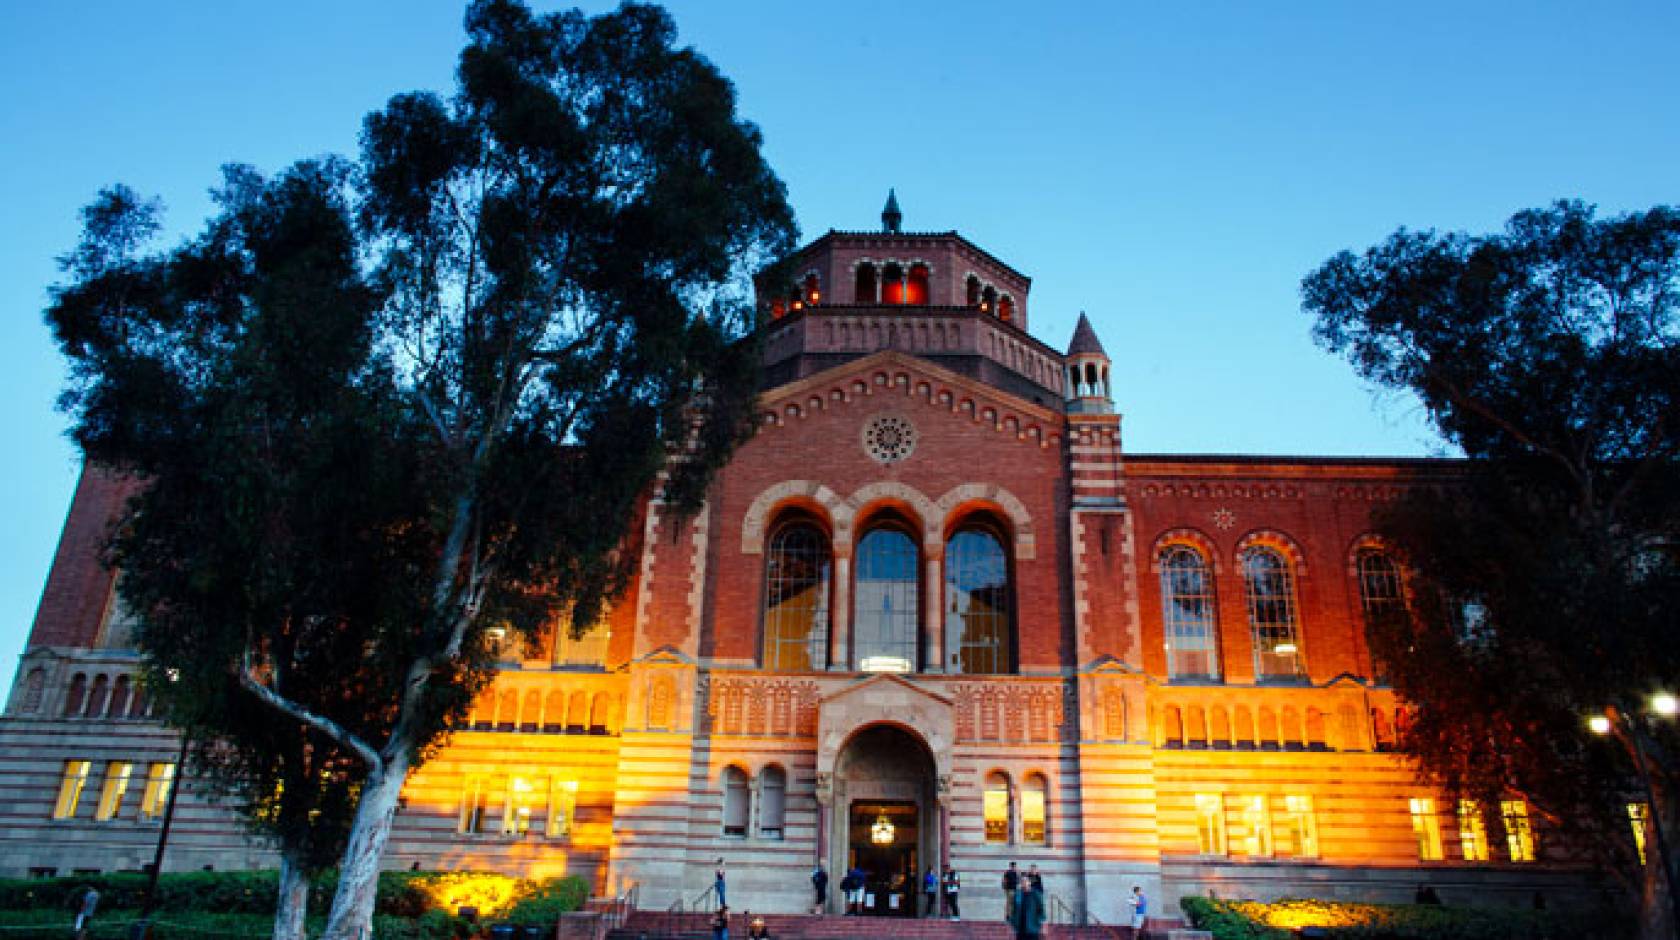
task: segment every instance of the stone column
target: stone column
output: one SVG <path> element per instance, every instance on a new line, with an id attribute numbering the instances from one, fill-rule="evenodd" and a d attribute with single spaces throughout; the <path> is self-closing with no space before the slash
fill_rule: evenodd
<path id="1" fill-rule="evenodd" d="M 837 553 L 834 562 L 835 579 L 833 593 L 833 607 L 831 619 L 833 628 L 830 645 L 828 670 L 833 671 L 851 671 L 850 602 L 851 577 L 850 572 L 850 556 Z"/>
<path id="2" fill-rule="evenodd" d="M 930 673 L 944 673 L 947 667 L 947 658 L 945 652 L 945 633 L 942 603 L 942 558 L 938 555 L 929 551 L 924 560 L 922 642 L 923 671 Z"/>

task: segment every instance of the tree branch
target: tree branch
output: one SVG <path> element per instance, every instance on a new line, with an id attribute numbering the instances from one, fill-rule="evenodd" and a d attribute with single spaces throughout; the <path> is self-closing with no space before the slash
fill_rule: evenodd
<path id="1" fill-rule="evenodd" d="M 368 765 L 370 771 L 377 771 L 383 768 L 384 762 L 378 753 L 356 735 L 335 721 L 315 713 L 282 696 L 254 678 L 250 650 L 246 650 L 239 676 L 240 685 L 264 703 L 325 735 L 337 743 L 354 753 Z"/>

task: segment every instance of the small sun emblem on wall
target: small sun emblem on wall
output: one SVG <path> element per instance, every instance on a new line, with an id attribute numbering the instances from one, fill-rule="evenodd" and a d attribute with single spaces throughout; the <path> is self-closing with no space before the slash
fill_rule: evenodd
<path id="1" fill-rule="evenodd" d="M 1212 513 L 1212 518 L 1216 527 L 1221 530 L 1229 530 L 1235 525 L 1236 519 L 1235 514 L 1227 508 L 1221 508 Z"/>
<path id="2" fill-rule="evenodd" d="M 908 419 L 894 415 L 878 415 L 869 420 L 864 426 L 862 432 L 862 446 L 871 458 L 882 464 L 890 464 L 906 460 L 913 452 L 917 441 L 917 432 L 915 427 Z"/>

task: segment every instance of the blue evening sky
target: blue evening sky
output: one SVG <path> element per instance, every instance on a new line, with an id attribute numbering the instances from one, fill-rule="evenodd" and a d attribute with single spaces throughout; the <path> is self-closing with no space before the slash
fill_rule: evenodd
<path id="1" fill-rule="evenodd" d="M 1579 196 L 1612 213 L 1675 201 L 1680 151 L 1680 3 L 1401 3 L 853 2 L 842 4 L 682 0 L 671 5 L 682 33 L 738 83 L 741 113 L 759 124 L 808 238 L 831 228 L 874 228 L 888 186 L 896 186 L 909 230 L 956 229 L 1033 278 L 1030 330 L 1063 349 L 1080 310 L 1088 310 L 1111 356 L 1129 451 L 1411 455 L 1442 452 L 1411 401 L 1375 393 L 1312 343 L 1297 301 L 1300 277 L 1339 248 L 1368 246 L 1399 226 L 1489 231 L 1518 209 Z M 76 239 L 76 212 L 101 186 L 120 181 L 165 199 L 174 236 L 198 228 L 220 163 L 238 160 L 271 170 L 299 157 L 353 150 L 361 117 L 399 90 L 448 87 L 461 38 L 459 3 L 428 0 L 10 3 L 0 5 L 0 432 L 11 453 L 0 472 L 0 688 L 8 684 L 43 585 L 79 466 L 53 405 L 64 371 L 40 316 L 58 256 Z"/>

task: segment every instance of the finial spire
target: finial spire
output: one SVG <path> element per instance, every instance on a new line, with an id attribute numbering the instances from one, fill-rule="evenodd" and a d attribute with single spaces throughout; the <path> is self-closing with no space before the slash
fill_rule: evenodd
<path id="1" fill-rule="evenodd" d="M 1085 312 L 1081 311 L 1068 351 L 1069 356 L 1085 354 L 1100 356 L 1106 358 L 1106 353 L 1095 332 Z"/>
<path id="2" fill-rule="evenodd" d="M 901 230 L 902 218 L 902 213 L 899 208 L 894 189 L 889 188 L 889 195 L 881 216 L 884 232 L 897 233 Z"/>

